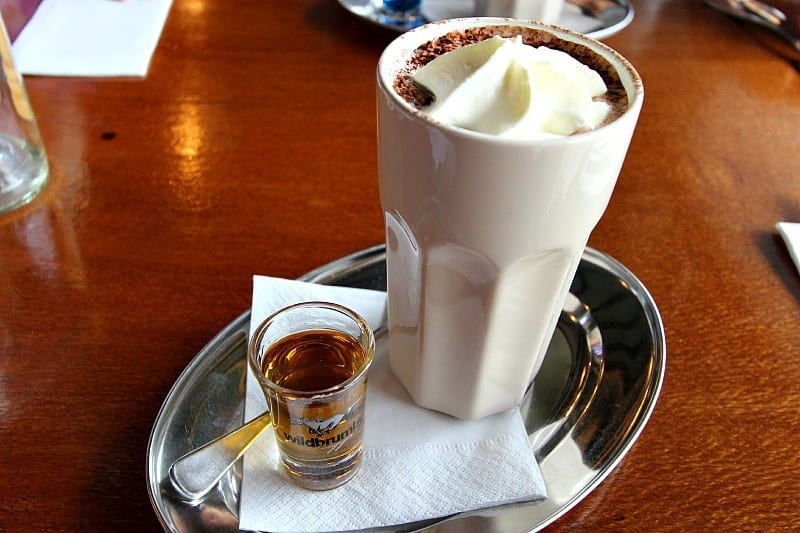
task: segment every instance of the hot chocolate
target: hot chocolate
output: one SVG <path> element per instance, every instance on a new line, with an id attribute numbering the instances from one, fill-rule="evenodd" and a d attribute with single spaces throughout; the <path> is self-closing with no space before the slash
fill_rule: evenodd
<path id="1" fill-rule="evenodd" d="M 543 47 L 562 51 L 599 74 L 606 86 L 606 92 L 594 99 L 607 103 L 610 109 L 601 125 L 607 124 L 622 114 L 628 107 L 628 97 L 619 75 L 615 68 L 601 55 L 581 44 L 560 38 L 546 31 L 528 27 L 503 25 L 501 26 L 486 26 L 453 31 L 427 42 L 416 49 L 406 63 L 398 70 L 393 86 L 394 90 L 405 100 L 418 109 L 423 110 L 433 102 L 435 96 L 412 78 L 417 71 L 435 59 L 447 53 L 497 36 L 510 39 L 520 36 L 524 44 L 534 47 Z"/>

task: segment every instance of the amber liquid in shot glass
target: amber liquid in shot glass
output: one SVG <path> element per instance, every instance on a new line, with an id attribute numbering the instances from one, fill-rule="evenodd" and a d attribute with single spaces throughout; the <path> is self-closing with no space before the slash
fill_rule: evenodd
<path id="1" fill-rule="evenodd" d="M 255 370 L 268 404 L 282 462 L 291 480 L 300 486 L 314 490 L 325 490 L 341 485 L 354 475 L 359 466 L 362 450 L 366 392 L 366 372 L 374 353 L 374 339 L 363 321 L 350 311 L 333 304 L 301 304 L 272 315 L 280 319 L 280 313 L 301 313 L 309 311 L 335 314 L 330 326 L 324 325 L 324 318 L 305 325 L 303 319 L 296 317 L 287 320 L 290 331 L 283 331 L 268 319 L 257 331 L 251 346 L 251 366 Z M 273 325 L 278 329 L 275 340 L 265 342 L 264 335 Z M 323 309 L 314 309 L 312 305 L 321 305 Z"/>

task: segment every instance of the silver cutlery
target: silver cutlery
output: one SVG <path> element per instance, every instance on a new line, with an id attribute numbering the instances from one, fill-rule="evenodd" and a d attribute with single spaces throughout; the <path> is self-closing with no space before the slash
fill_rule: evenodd
<path id="1" fill-rule="evenodd" d="M 792 45 L 800 57 L 800 0 L 704 0 L 707 5 L 727 15 L 761 25 L 774 31 Z"/>

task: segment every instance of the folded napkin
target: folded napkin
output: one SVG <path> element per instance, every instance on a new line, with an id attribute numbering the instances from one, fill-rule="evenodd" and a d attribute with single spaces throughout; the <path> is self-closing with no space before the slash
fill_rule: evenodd
<path id="1" fill-rule="evenodd" d="M 799 272 L 800 270 L 800 223 L 780 222 L 776 224 L 776 228 L 783 238 L 791 256 Z"/>
<path id="2" fill-rule="evenodd" d="M 84 77 L 123 76 L 144 77 L 173 0 L 44 0 L 39 6 L 34 15 L 16 39 L 12 48 L 17 67 L 23 74 Z"/>
<path id="3" fill-rule="evenodd" d="M 272 430 L 265 432 L 245 454 L 240 505 L 240 529 L 276 532 L 299 531 L 340 531 L 401 524 L 512 502 L 537 500 L 546 497 L 546 489 L 529 443 L 519 411 L 515 409 L 476 421 L 464 421 L 416 406 L 389 369 L 385 337 L 378 337 L 375 361 L 369 371 L 364 440 L 365 449 L 360 470 L 347 484 L 329 491 L 317 492 L 301 489 L 291 483 L 281 468 Z M 375 329 L 385 323 L 386 297 L 384 292 L 319 285 L 267 277 L 255 276 L 250 334 L 264 318 L 286 305 L 303 301 L 319 300 L 335 302 L 355 310 Z M 257 381 L 248 371 L 245 417 L 248 421 L 267 409 Z"/>

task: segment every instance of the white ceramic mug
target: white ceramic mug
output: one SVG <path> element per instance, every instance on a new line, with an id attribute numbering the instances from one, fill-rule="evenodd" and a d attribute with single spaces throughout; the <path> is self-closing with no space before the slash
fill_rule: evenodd
<path id="1" fill-rule="evenodd" d="M 517 406 L 540 366 L 589 235 L 606 208 L 626 154 L 642 104 L 643 88 L 639 75 L 623 57 L 603 44 L 573 32 L 533 22 L 488 18 L 442 20 L 406 33 L 395 39 L 382 54 L 378 68 L 378 126 L 380 197 L 386 223 L 390 367 L 417 404 L 465 419 L 479 418 Z M 491 25 L 510 25 L 544 29 L 559 38 L 581 44 L 604 57 L 618 72 L 628 96 L 628 109 L 615 120 L 595 130 L 561 138 L 542 140 L 512 140 L 461 129 L 434 121 L 399 96 L 393 88 L 395 78 L 418 46 L 454 30 Z"/>

